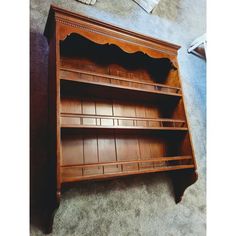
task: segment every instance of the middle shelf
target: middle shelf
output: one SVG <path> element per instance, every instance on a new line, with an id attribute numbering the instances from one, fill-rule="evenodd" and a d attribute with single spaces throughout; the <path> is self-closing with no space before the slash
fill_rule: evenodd
<path id="1" fill-rule="evenodd" d="M 163 130 L 189 130 L 186 126 L 186 122 L 184 120 L 172 119 L 137 118 L 138 117 L 127 117 L 113 116 L 99 115 L 79 114 L 61 113 L 61 127 L 66 128 L 105 128 L 128 129 L 140 129 Z"/>

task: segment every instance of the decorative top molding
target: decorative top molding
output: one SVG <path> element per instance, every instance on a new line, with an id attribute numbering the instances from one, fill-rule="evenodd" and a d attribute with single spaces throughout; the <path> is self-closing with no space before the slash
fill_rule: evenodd
<path id="1" fill-rule="evenodd" d="M 89 39 L 97 43 L 102 44 L 115 44 L 125 51 L 129 53 L 133 52 L 140 51 L 154 58 L 165 57 L 171 58 L 172 60 L 177 56 L 177 52 L 180 46 L 173 44 L 144 35 L 131 31 L 123 29 L 117 26 L 109 24 L 99 20 L 95 19 L 76 13 L 71 12 L 67 10 L 60 8 L 54 5 L 51 5 L 45 29 L 44 34 L 49 41 L 52 36 L 55 29 L 55 24 L 59 25 L 59 35 L 57 40 L 63 40 L 72 33 L 76 33 L 80 34 Z M 99 36 L 94 38 L 94 33 Z"/>

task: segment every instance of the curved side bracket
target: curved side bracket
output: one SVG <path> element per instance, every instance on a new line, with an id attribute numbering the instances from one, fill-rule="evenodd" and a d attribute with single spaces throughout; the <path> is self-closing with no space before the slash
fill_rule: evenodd
<path id="1" fill-rule="evenodd" d="M 170 173 L 173 184 L 173 187 L 175 196 L 175 200 L 176 204 L 180 202 L 186 189 L 197 181 L 198 177 L 196 170 L 192 169 L 185 169 L 187 170 L 182 170 Z"/>

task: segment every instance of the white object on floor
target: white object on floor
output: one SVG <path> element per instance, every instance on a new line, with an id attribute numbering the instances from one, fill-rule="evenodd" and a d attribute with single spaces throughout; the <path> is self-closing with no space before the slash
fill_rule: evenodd
<path id="1" fill-rule="evenodd" d="M 149 13 L 150 13 L 159 2 L 161 0 L 133 0 L 140 5 L 143 9 Z"/>
<path id="2" fill-rule="evenodd" d="M 96 2 L 96 0 L 77 0 L 77 1 L 90 5 L 94 5 Z"/>
<path id="3" fill-rule="evenodd" d="M 206 55 L 207 45 L 206 34 L 203 34 L 203 35 L 199 37 L 193 41 L 188 49 L 189 54 L 190 53 L 195 51 L 194 50 L 198 48 L 199 46 L 203 44 L 205 52 L 205 56 Z"/>

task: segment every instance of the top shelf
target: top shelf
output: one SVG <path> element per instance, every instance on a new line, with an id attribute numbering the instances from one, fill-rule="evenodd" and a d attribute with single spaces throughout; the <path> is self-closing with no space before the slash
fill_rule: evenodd
<path id="1" fill-rule="evenodd" d="M 146 92 L 154 94 L 160 94 L 179 97 L 182 97 L 181 88 L 177 87 L 169 86 L 157 83 L 144 82 L 140 81 L 132 80 L 126 78 L 105 74 L 104 74 L 88 71 L 76 69 L 73 69 L 62 67 L 60 69 L 60 79 L 63 80 L 67 80 L 72 81 L 89 84 L 105 86 L 114 88 L 118 88 L 131 90 L 136 91 Z"/>

